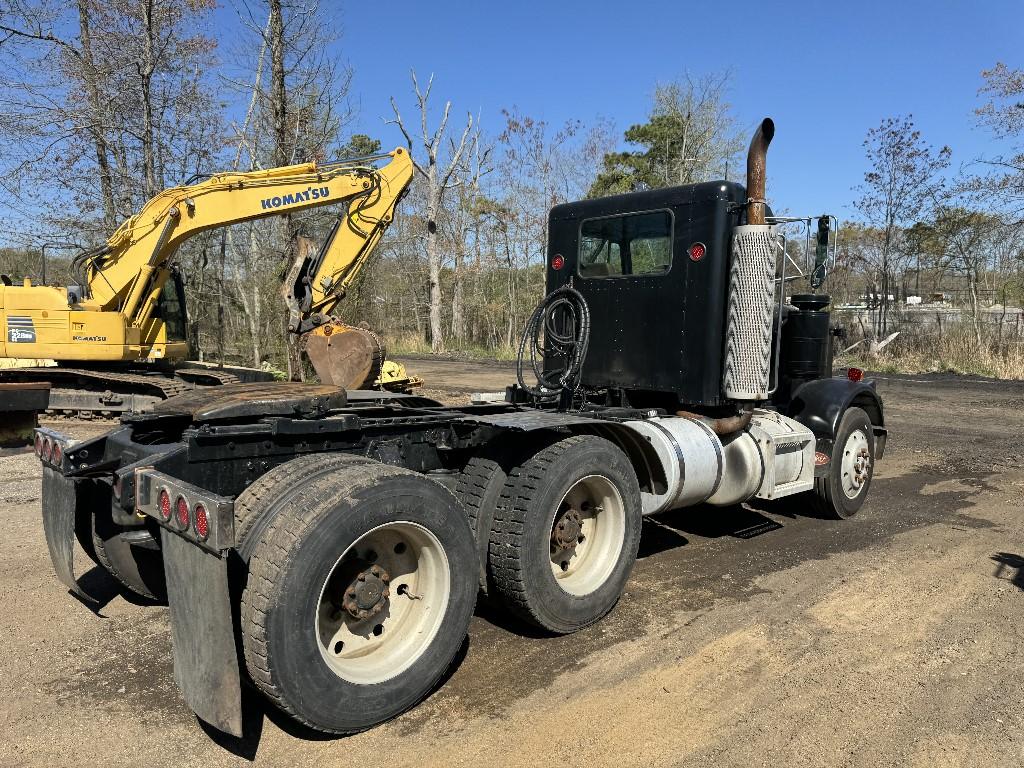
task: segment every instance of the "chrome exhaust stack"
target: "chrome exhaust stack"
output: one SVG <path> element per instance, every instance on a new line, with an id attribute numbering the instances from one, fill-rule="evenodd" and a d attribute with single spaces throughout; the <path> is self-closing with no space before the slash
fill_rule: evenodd
<path id="1" fill-rule="evenodd" d="M 747 161 L 747 224 L 735 227 L 732 245 L 723 376 L 723 394 L 730 400 L 740 401 L 748 411 L 751 404 L 768 399 L 770 381 L 776 265 L 778 247 L 774 228 L 766 223 L 766 153 L 775 131 L 773 120 L 766 118 L 761 122 L 750 143 Z"/>

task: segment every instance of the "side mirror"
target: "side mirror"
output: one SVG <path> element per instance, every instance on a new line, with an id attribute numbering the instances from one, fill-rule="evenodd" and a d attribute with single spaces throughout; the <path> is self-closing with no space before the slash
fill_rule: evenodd
<path id="1" fill-rule="evenodd" d="M 810 284 L 813 289 L 819 288 L 823 283 L 827 275 L 830 227 L 831 217 L 827 216 L 818 217 L 818 222 L 815 253 L 814 268 L 811 275 Z"/>

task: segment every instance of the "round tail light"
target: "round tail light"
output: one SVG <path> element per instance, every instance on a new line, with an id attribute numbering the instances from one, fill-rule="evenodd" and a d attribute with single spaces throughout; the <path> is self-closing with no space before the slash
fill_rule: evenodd
<path id="1" fill-rule="evenodd" d="M 201 540 L 205 540 L 208 536 L 209 532 L 209 524 L 207 512 L 203 504 L 200 503 L 195 506 L 194 513 L 194 526 L 196 534 Z"/>
<path id="2" fill-rule="evenodd" d="M 706 247 L 704 243 L 700 242 L 695 242 L 687 250 L 690 259 L 695 262 L 701 261 L 706 253 Z"/>
<path id="3" fill-rule="evenodd" d="M 162 489 L 159 494 L 158 500 L 159 502 L 159 508 L 161 516 L 164 521 L 170 521 L 172 514 L 172 507 L 169 495 L 166 489 Z"/>
<path id="4" fill-rule="evenodd" d="M 61 444 L 55 441 L 53 444 L 51 456 L 53 464 L 59 466 L 62 464 L 63 456 L 63 448 Z"/>
<path id="5" fill-rule="evenodd" d="M 865 372 L 861 369 L 854 367 L 849 367 L 847 373 L 848 379 L 853 382 L 858 382 L 862 380 Z"/>
<path id="6" fill-rule="evenodd" d="M 53 443 L 49 438 L 45 438 L 43 442 L 42 449 L 42 457 L 44 461 L 50 462 L 52 458 L 52 453 Z"/>
<path id="7" fill-rule="evenodd" d="M 183 529 L 188 529 L 190 518 L 190 512 L 188 502 L 184 497 L 179 495 L 176 500 L 175 505 L 175 511 L 177 524 Z"/>
<path id="8" fill-rule="evenodd" d="M 34 449 L 37 457 L 42 457 L 43 442 L 42 434 L 36 433 L 34 440 Z"/>

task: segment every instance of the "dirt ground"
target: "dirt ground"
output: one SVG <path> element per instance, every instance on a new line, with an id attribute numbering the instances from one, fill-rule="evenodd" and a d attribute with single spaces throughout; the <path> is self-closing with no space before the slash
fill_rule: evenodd
<path id="1" fill-rule="evenodd" d="M 173 682 L 167 610 L 126 600 L 98 568 L 83 577 L 108 600 L 96 614 L 70 597 L 53 576 L 40 524 L 38 463 L 29 455 L 0 458 L 0 639 L 0 766 L 163 765 L 186 766 L 257 765 L 522 766 L 1003 766 L 1024 762 L 1024 384 L 940 377 L 881 378 L 891 436 L 867 505 L 855 519 L 839 522 L 808 517 L 800 500 L 784 500 L 767 510 L 698 508 L 646 520 L 640 557 L 621 603 L 605 621 L 572 637 L 546 638 L 482 605 L 472 624 L 467 645 L 447 679 L 425 703 L 388 724 L 349 738 L 327 738 L 298 728 L 249 693 L 246 700 L 247 739 L 236 740 L 202 726 L 179 699 Z M 507 365 L 411 361 L 410 368 L 432 382 L 429 393 L 458 400 L 479 389 L 500 390 L 515 374 Z M 72 430 L 82 437 L 99 427 L 82 423 Z"/>

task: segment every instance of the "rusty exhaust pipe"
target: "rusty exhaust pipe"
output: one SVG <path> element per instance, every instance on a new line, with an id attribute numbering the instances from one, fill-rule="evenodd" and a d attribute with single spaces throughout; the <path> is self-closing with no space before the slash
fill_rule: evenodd
<path id="1" fill-rule="evenodd" d="M 766 225 L 766 155 L 768 147 L 774 135 L 775 129 L 772 119 L 766 117 L 759 125 L 752 138 L 749 146 L 747 160 L 747 224 L 754 225 Z"/>
<path id="2" fill-rule="evenodd" d="M 753 417 L 753 403 L 745 403 L 734 416 L 714 418 L 693 412 L 684 410 L 676 410 L 676 415 L 692 420 L 704 422 L 717 436 L 726 436 L 741 431 L 747 427 Z"/>

